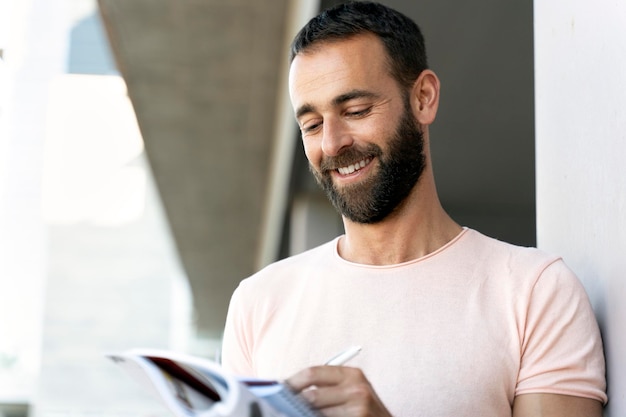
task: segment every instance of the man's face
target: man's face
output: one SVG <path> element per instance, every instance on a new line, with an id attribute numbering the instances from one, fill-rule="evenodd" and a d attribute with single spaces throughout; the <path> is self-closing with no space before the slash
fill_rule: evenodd
<path id="1" fill-rule="evenodd" d="M 302 134 L 305 150 L 312 172 L 335 206 L 347 219 L 359 223 L 376 223 L 387 217 L 411 192 L 424 168 L 423 145 L 422 134 L 414 119 L 407 94 L 401 90 L 388 71 L 383 47 L 379 40 L 369 35 L 360 35 L 350 39 L 324 44 L 295 58 L 290 71 L 290 93 Z"/>
<path id="2" fill-rule="evenodd" d="M 330 157 L 324 158 L 319 171 L 310 164 L 310 168 L 316 179 L 334 205 L 342 214 L 353 222 L 370 224 L 379 222 L 388 216 L 409 194 L 418 180 L 424 168 L 423 145 L 422 135 L 413 118 L 409 108 L 407 108 L 397 126 L 395 134 L 387 140 L 388 146 L 385 152 L 378 145 L 370 144 L 366 149 L 360 150 L 353 147 L 348 149 L 336 157 Z M 369 177 L 359 182 L 341 187 L 334 185 L 332 172 L 338 167 L 349 166 L 349 161 L 360 160 L 366 160 L 373 156 L 378 158 L 378 169 Z"/>

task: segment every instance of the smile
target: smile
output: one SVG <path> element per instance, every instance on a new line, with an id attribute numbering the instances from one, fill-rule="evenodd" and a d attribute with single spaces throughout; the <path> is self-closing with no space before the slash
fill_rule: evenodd
<path id="1" fill-rule="evenodd" d="M 338 168 L 337 170 L 340 174 L 345 175 L 347 175 L 359 170 L 367 165 L 371 162 L 371 158 L 367 158 L 363 160 L 361 160 L 361 161 L 351 165 L 344 167 Z"/>

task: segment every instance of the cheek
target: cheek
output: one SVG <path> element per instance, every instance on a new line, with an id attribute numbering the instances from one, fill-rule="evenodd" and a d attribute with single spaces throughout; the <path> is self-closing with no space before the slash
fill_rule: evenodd
<path id="1" fill-rule="evenodd" d="M 320 165 L 321 152 L 321 148 L 315 145 L 315 142 L 311 141 L 303 141 L 303 145 L 305 154 L 308 160 L 314 167 L 318 168 Z"/>

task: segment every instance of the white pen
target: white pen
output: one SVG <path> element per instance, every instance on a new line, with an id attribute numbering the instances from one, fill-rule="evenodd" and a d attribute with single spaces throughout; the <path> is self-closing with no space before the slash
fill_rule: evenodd
<path id="1" fill-rule="evenodd" d="M 325 365 L 337 366 L 342 365 L 357 355 L 361 350 L 361 346 L 352 346 L 337 355 L 328 360 Z"/>

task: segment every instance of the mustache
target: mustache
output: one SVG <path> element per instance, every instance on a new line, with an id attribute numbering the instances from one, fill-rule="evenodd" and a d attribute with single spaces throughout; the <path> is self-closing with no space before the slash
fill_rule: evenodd
<path id="1" fill-rule="evenodd" d="M 381 148 L 373 144 L 369 144 L 366 148 L 362 149 L 355 147 L 348 148 L 338 155 L 333 157 L 324 157 L 320 164 L 320 170 L 322 173 L 335 170 L 339 168 L 348 166 L 368 158 L 379 157 L 382 153 Z"/>

